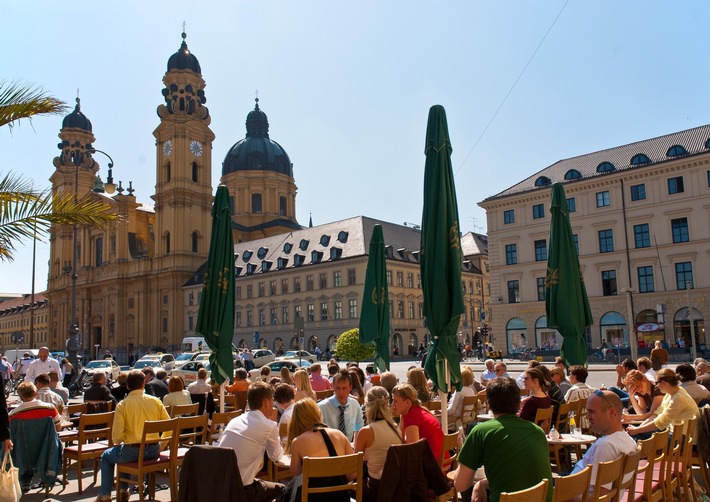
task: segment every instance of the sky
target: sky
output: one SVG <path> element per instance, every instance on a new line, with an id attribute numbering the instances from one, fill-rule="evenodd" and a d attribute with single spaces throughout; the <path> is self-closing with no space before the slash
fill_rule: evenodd
<path id="1" fill-rule="evenodd" d="M 221 174 L 221 163 L 230 147 L 245 136 L 245 120 L 258 90 L 260 108 L 269 116 L 270 136 L 290 154 L 297 186 L 297 220 L 307 226 L 310 214 L 315 225 L 359 215 L 400 223 L 421 224 L 425 134 L 428 111 L 433 104 L 444 105 L 448 118 L 461 230 L 486 233 L 486 214 L 477 204 L 562 159 L 710 123 L 708 44 L 709 2 L 547 0 L 543 1 L 405 0 L 374 1 L 256 0 L 195 2 L 157 0 L 112 2 L 39 0 L 32 2 L 9 2 L 2 7 L 5 21 L 0 36 L 3 58 L 0 80 L 34 83 L 73 107 L 78 88 L 82 110 L 92 122 L 96 148 L 108 152 L 114 160 L 114 179 L 132 182 L 139 202 L 150 203 L 155 187 L 156 146 L 152 132 L 160 122 L 155 109 L 163 102 L 161 92 L 168 58 L 179 49 L 184 20 L 188 46 L 200 62 L 214 134 L 212 176 L 215 191 Z M 0 173 L 19 173 L 48 189 L 63 116 L 47 116 L 0 129 Z M 33 244 L 22 242 L 13 262 L 0 262 L 0 292 L 30 293 Z M 49 245 L 47 239 L 37 243 L 36 291 L 46 290 Z M 97 153 L 101 176 L 105 179 L 107 158 Z"/>

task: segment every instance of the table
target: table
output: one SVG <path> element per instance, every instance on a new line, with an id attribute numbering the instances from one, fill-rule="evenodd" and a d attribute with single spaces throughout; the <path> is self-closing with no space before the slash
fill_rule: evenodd
<path id="1" fill-rule="evenodd" d="M 477 482 L 482 480 L 486 478 L 485 469 L 484 467 L 481 467 L 475 471 L 473 480 L 474 484 Z M 449 471 L 446 475 L 449 480 L 453 482 L 455 481 L 455 476 L 456 470 L 452 470 L 454 471 Z"/>
<path id="2" fill-rule="evenodd" d="M 574 436 L 570 434 L 561 434 L 559 439 L 553 439 L 548 436 L 546 436 L 549 448 L 551 452 L 554 456 L 558 471 L 561 469 L 561 461 L 559 453 L 562 448 L 575 447 L 575 451 L 578 461 L 581 457 L 581 446 L 591 444 L 595 442 L 598 437 L 591 435 L 586 435 L 582 434 Z M 571 471 L 571 461 L 569 451 L 566 456 L 565 469 L 567 472 Z"/>
<path id="3" fill-rule="evenodd" d="M 476 415 L 476 421 L 479 422 L 483 422 L 487 421 L 492 420 L 495 418 L 493 414 L 489 412 L 489 413 L 480 414 Z"/>

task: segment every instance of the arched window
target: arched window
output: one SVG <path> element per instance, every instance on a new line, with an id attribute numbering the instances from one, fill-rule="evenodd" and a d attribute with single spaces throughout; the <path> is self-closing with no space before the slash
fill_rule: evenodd
<path id="1" fill-rule="evenodd" d="M 286 197 L 282 196 L 279 199 L 279 215 L 282 216 L 286 216 L 287 210 L 287 201 Z"/>
<path id="2" fill-rule="evenodd" d="M 549 186 L 551 183 L 551 179 L 545 176 L 540 176 L 535 182 L 535 186 L 538 187 Z"/>
<path id="3" fill-rule="evenodd" d="M 194 182 L 198 182 L 198 164 L 195 162 L 193 162 L 192 165 L 192 181 Z"/>
<path id="4" fill-rule="evenodd" d="M 560 347 L 561 338 L 556 329 L 547 327 L 547 316 L 542 316 L 537 319 L 535 324 L 536 338 L 537 346 L 545 350 L 558 350 Z"/>
<path id="5" fill-rule="evenodd" d="M 166 165 L 166 182 L 169 182 L 171 179 L 171 164 L 169 160 Z"/>
<path id="6" fill-rule="evenodd" d="M 573 180 L 582 178 L 581 174 L 578 170 L 574 169 L 570 169 L 565 173 L 564 178 L 566 180 Z"/>
<path id="7" fill-rule="evenodd" d="M 598 173 L 602 173 L 611 172 L 616 170 L 615 165 L 610 162 L 606 161 L 599 163 L 596 169 L 597 174 Z"/>
<path id="8" fill-rule="evenodd" d="M 167 232 L 165 234 L 165 244 L 166 254 L 169 254 L 170 252 L 170 243 L 171 245 L 170 238 L 170 234 L 171 233 Z"/>
<path id="9" fill-rule="evenodd" d="M 615 311 L 611 311 L 604 314 L 600 320 L 600 337 L 606 341 L 609 346 L 628 346 L 628 335 L 626 327 L 626 321 L 623 315 Z"/>
<path id="10" fill-rule="evenodd" d="M 259 214 L 263 213 L 262 212 L 262 195 L 258 193 L 256 193 L 251 195 L 252 203 L 252 213 Z"/>
<path id="11" fill-rule="evenodd" d="M 683 146 L 679 145 L 674 145 L 669 148 L 666 154 L 667 157 L 675 157 L 685 155 L 689 154 L 688 153 L 688 152 Z"/>
<path id="12" fill-rule="evenodd" d="M 648 156 L 642 153 L 641 153 L 634 155 L 631 160 L 631 165 L 641 165 L 650 163 L 650 160 Z"/>
<path id="13" fill-rule="evenodd" d="M 197 254 L 198 250 L 198 244 L 199 236 L 197 231 L 192 232 L 192 252 Z"/>

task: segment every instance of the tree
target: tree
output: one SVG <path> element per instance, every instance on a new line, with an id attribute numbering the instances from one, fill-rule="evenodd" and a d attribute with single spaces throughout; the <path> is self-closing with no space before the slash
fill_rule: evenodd
<path id="1" fill-rule="evenodd" d="M 373 346 L 364 344 L 359 341 L 359 328 L 355 328 L 341 334 L 336 343 L 336 352 L 339 358 L 360 362 L 372 357 L 373 351 Z"/>
<path id="2" fill-rule="evenodd" d="M 110 205 L 88 195 L 75 201 L 72 194 L 53 194 L 48 190 L 36 190 L 31 181 L 19 175 L 9 173 L 0 179 L 0 261 L 12 261 L 15 243 L 25 238 L 35 239 L 46 234 L 52 224 L 60 224 L 96 227 L 107 227 L 118 215 L 110 213 Z M 31 119 L 36 115 L 59 114 L 68 110 L 63 102 L 45 93 L 41 88 L 12 83 L 8 84 L 3 81 L 0 85 L 0 126 L 7 126 L 11 129 L 16 122 L 22 119 Z"/>

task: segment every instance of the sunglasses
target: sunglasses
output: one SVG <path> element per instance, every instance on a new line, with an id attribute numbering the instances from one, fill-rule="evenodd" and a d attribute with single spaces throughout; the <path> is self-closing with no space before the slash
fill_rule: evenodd
<path id="1" fill-rule="evenodd" d="M 612 404 L 602 390 L 596 390 L 593 394 L 602 398 L 607 403 L 608 407 L 613 408 L 613 406 Z"/>

